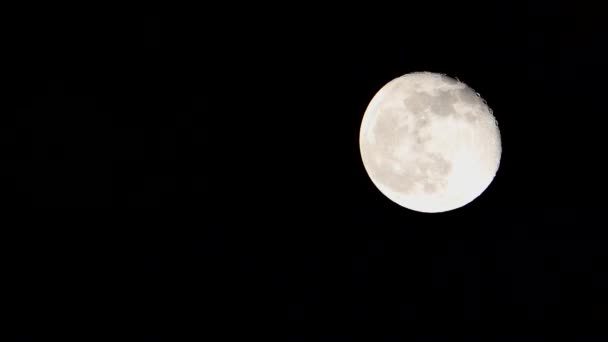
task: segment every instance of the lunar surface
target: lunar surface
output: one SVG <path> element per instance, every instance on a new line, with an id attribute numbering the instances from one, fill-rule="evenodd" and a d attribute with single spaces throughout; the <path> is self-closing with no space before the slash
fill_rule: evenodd
<path id="1" fill-rule="evenodd" d="M 370 178 L 379 191 L 395 203 L 412 210 L 431 213 L 449 211 L 466 205 L 479 196 L 491 183 L 498 169 L 502 152 L 500 134 L 496 120 L 486 102 L 472 89 L 460 81 L 441 74 L 426 72 L 418 72 L 404 75 L 393 80 L 380 89 L 371 101 L 363 117 L 360 133 L 360 150 L 363 163 Z"/>

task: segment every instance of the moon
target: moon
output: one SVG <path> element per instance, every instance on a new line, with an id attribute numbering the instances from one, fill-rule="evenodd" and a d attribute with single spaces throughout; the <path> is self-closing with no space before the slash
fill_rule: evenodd
<path id="1" fill-rule="evenodd" d="M 427 72 L 416 72 L 403 75 L 389 82 L 375 94 L 364 113 L 361 125 L 359 144 L 364 167 L 371 180 L 380 192 L 398 205 L 418 212 L 435 213 L 453 210 L 466 205 L 483 193 L 493 180 L 499 167 L 502 150 L 500 134 L 497 122 L 486 102 L 472 89 L 461 81 L 442 74 Z"/>

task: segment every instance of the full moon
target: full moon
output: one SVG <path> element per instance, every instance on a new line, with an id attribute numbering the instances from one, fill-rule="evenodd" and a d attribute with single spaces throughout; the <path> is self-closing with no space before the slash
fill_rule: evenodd
<path id="1" fill-rule="evenodd" d="M 375 94 L 364 113 L 361 126 L 359 144 L 363 164 L 371 180 L 381 193 L 402 207 L 421 212 L 433 213 L 449 211 L 466 205 L 483 193 L 492 181 L 499 167 L 502 149 L 499 129 L 491 110 L 483 99 L 472 89 L 461 81 L 442 74 L 427 72 L 408 73 L 390 81 Z"/>

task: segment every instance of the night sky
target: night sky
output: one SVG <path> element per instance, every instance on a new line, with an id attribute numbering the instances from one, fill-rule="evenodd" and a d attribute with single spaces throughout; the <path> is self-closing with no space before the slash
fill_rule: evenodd
<path id="1" fill-rule="evenodd" d="M 337 10 L 328 7 L 239 5 L 172 10 L 149 8 L 112 10 L 84 9 L 57 17 L 47 16 L 15 31 L 25 37 L 17 51 L 23 92 L 18 112 L 28 128 L 28 165 L 15 215 L 9 262 L 11 297 L 17 300 L 13 317 L 23 322 L 63 320 L 107 322 L 108 326 L 137 321 L 143 335 L 155 335 L 149 326 L 175 317 L 209 327 L 229 324 L 235 332 L 241 324 L 301 326 L 288 334 L 294 337 L 315 326 L 381 323 L 407 330 L 428 327 L 412 341 L 428 341 L 449 326 L 470 327 L 487 341 L 521 341 L 520 327 L 536 326 L 539 338 L 571 324 L 599 325 L 608 321 L 608 236 L 605 223 L 606 51 L 605 10 L 578 2 L 472 3 L 455 1 L 450 4 L 402 2 L 400 6 L 354 5 Z M 374 94 L 391 79 L 413 71 L 440 72 L 460 79 L 481 94 L 493 111 L 501 131 L 503 152 L 500 167 L 491 186 L 466 207 L 436 215 L 406 210 L 380 194 L 366 174 L 359 153 L 359 129 L 363 113 Z"/>

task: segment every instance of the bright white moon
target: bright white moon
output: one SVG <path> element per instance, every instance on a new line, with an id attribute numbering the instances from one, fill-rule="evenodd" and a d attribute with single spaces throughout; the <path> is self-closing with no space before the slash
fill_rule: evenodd
<path id="1" fill-rule="evenodd" d="M 360 150 L 364 166 L 372 181 L 381 193 L 399 205 L 416 211 L 432 213 L 449 211 L 464 206 L 479 196 L 491 183 L 498 169 L 501 156 L 501 140 L 496 121 L 490 109 L 482 98 L 464 83 L 441 74 L 426 72 L 418 72 L 404 75 L 391 81 L 379 90 L 370 103 L 363 117 L 360 133 Z"/>

